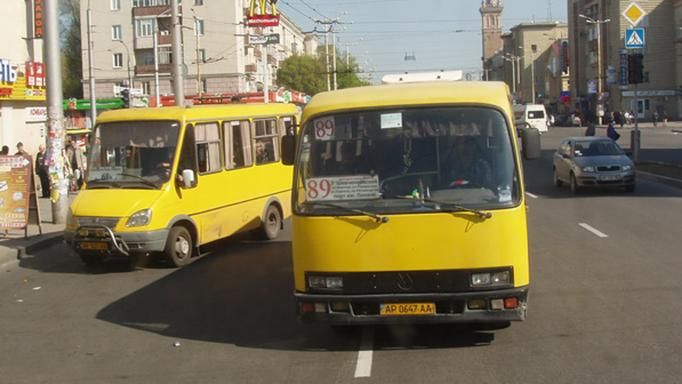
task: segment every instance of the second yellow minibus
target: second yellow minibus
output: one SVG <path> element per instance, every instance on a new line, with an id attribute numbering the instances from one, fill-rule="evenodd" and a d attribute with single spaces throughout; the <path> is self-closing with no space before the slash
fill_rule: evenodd
<path id="1" fill-rule="evenodd" d="M 87 264 L 97 263 L 105 256 L 132 256 L 161 253 L 175 266 L 186 265 L 198 252 L 200 246 L 246 230 L 258 230 L 264 238 L 271 239 L 278 236 L 284 218 L 290 215 L 291 168 L 282 165 L 280 157 L 280 139 L 287 134 L 293 135 L 298 111 L 293 104 L 240 104 L 217 106 L 177 107 L 151 109 L 129 109 L 106 112 L 99 116 L 91 144 L 85 185 L 71 205 L 64 237 Z"/>
<path id="2" fill-rule="evenodd" d="M 318 94 L 306 106 L 294 153 L 294 138 L 283 139 L 285 163 L 295 164 L 292 224 L 293 269 L 298 313 L 303 320 L 350 324 L 403 321 L 414 322 L 506 322 L 525 319 L 530 278 L 523 177 L 508 89 L 503 83 L 489 82 L 445 82 L 394 84 L 356 88 Z"/>

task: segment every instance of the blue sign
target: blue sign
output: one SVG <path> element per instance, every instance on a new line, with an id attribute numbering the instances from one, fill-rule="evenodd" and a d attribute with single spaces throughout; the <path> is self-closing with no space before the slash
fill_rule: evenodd
<path id="1" fill-rule="evenodd" d="M 644 49 L 646 41 L 645 38 L 645 28 L 629 28 L 631 29 L 626 29 L 625 34 L 625 49 Z"/>

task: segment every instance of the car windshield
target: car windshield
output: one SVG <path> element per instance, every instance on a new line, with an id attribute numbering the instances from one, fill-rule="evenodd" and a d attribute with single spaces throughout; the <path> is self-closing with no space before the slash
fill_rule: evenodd
<path id="1" fill-rule="evenodd" d="M 544 111 L 538 110 L 534 111 L 528 111 L 527 114 L 528 118 L 531 119 L 541 119 L 545 118 L 545 116 Z"/>
<path id="2" fill-rule="evenodd" d="M 296 207 L 302 214 L 333 209 L 328 203 L 333 202 L 338 207 L 360 209 L 376 213 L 385 213 L 436 209 L 435 205 L 423 204 L 425 199 L 474 208 L 510 207 L 519 201 L 518 177 L 507 123 L 502 113 L 492 108 L 472 107 L 433 108 L 386 109 L 321 116 L 311 120 L 304 126 L 297 178 L 298 186 L 295 190 Z"/>
<path id="3" fill-rule="evenodd" d="M 575 155 L 578 157 L 603 156 L 623 155 L 624 153 L 620 147 L 616 143 L 611 140 L 601 140 L 597 141 L 577 141 L 574 146 Z"/>
<path id="4" fill-rule="evenodd" d="M 118 187 L 125 188 L 140 188 L 148 187 L 155 188 L 168 181 L 176 150 L 179 131 L 179 123 L 172 121 L 128 121 L 122 122 L 103 123 L 96 127 L 94 142 L 89 158 L 89 167 L 87 176 L 88 188 Z"/>

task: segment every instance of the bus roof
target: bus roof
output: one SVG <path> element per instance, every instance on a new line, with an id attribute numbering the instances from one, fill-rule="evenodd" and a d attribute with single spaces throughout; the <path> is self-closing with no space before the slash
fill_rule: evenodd
<path id="1" fill-rule="evenodd" d="M 352 88 L 335 91 L 320 93 L 314 96 L 304 109 L 303 120 L 316 115 L 333 112 L 381 107 L 396 107 L 430 105 L 451 105 L 455 104 L 484 105 L 493 105 L 502 108 L 507 114 L 511 115 L 510 106 L 510 98 L 506 84 L 501 82 L 451 82 L 441 81 L 433 82 L 390 84 Z"/>
<path id="2" fill-rule="evenodd" d="M 247 117 L 252 117 L 269 115 L 292 114 L 298 114 L 297 108 L 294 104 L 274 103 L 265 104 L 261 103 L 250 103 L 248 104 L 206 105 L 183 107 L 139 108 L 123 109 L 107 111 L 98 116 L 98 122 L 103 122 L 139 120 L 201 120 L 214 118 Z"/>

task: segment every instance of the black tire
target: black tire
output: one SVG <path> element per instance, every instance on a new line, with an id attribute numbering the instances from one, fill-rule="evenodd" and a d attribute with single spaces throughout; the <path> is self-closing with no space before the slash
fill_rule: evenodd
<path id="1" fill-rule="evenodd" d="M 487 322 L 473 323 L 470 327 L 475 330 L 482 331 L 493 331 L 498 330 L 505 329 L 511 326 L 511 321 L 497 321 L 495 322 Z"/>
<path id="2" fill-rule="evenodd" d="M 272 240 L 276 239 L 279 235 L 282 225 L 282 216 L 277 206 L 271 203 L 268 207 L 263 218 L 262 225 L 258 232 L 261 239 L 268 240 Z"/>
<path id="3" fill-rule="evenodd" d="M 193 249 L 193 245 L 192 238 L 188 230 L 182 226 L 174 226 L 169 232 L 169 233 L 164 251 L 165 258 L 175 267 L 181 267 L 190 263 Z"/>
<path id="4" fill-rule="evenodd" d="M 104 258 L 100 255 L 94 254 L 79 254 L 79 256 L 84 264 L 88 267 L 95 267 L 101 264 Z"/>
<path id="5" fill-rule="evenodd" d="M 635 184 L 631 184 L 633 185 L 629 185 L 625 187 L 625 191 L 629 193 L 630 193 L 634 192 L 636 188 Z"/>
<path id="6" fill-rule="evenodd" d="M 555 186 L 555 187 L 560 188 L 563 186 L 563 182 L 559 179 L 556 168 L 554 168 L 553 171 L 553 182 Z"/>
<path id="7" fill-rule="evenodd" d="M 578 186 L 576 178 L 574 174 L 572 172 L 570 175 L 570 189 L 573 194 L 577 194 L 581 192 L 581 188 Z"/>

